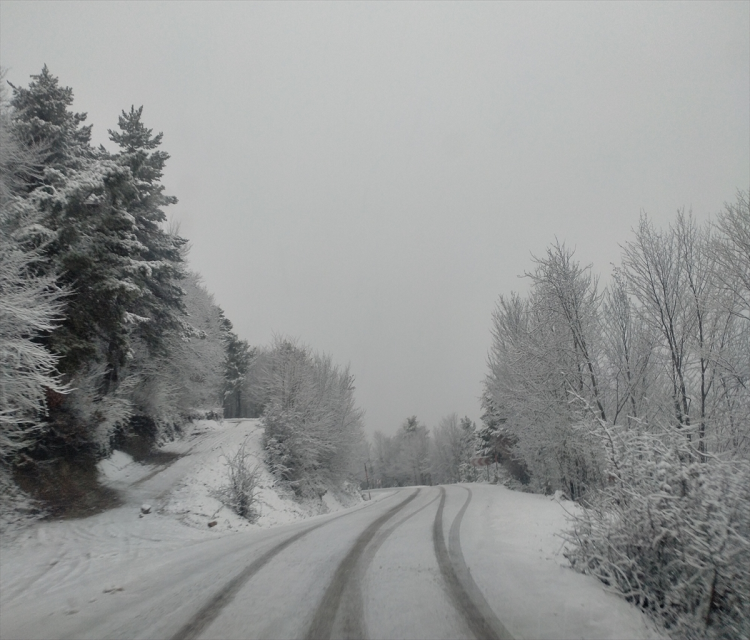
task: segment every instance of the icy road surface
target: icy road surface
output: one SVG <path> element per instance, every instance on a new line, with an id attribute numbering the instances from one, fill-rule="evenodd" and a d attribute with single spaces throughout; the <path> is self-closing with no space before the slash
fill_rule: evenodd
<path id="1" fill-rule="evenodd" d="M 566 526 L 564 506 L 548 497 L 514 492 L 498 486 L 474 484 L 373 491 L 372 500 L 344 510 L 335 497 L 324 497 L 325 508 L 339 511 L 302 520 L 301 506 L 275 493 L 270 476 L 264 480 L 261 495 L 264 511 L 259 525 L 247 525 L 219 508 L 210 493 L 220 479 L 220 455 L 247 438 L 259 448 L 260 429 L 256 421 L 213 423 L 207 420 L 169 448 L 183 456 L 171 465 L 143 468 L 117 453 L 104 473 L 125 495 L 126 505 L 82 520 L 41 523 L 19 540 L 0 543 L 0 639 L 207 638 L 405 638 L 658 638 L 640 612 L 590 578 L 571 571 L 561 553 L 562 541 L 556 534 Z M 153 504 L 153 513 L 138 518 L 143 500 Z M 205 523 L 218 517 L 219 525 L 209 529 Z"/>
<path id="2" fill-rule="evenodd" d="M 185 542 L 177 549 L 110 566 L 87 567 L 85 561 L 71 564 L 69 574 L 57 575 L 52 585 L 42 577 L 3 598 L 0 634 L 3 638 L 448 638 L 654 638 L 640 613 L 615 596 L 603 592 L 597 583 L 560 565 L 545 535 L 548 523 L 542 520 L 523 532 L 512 524 L 542 514 L 551 501 L 486 485 L 406 488 L 350 510 L 268 530 Z M 530 554 L 529 540 L 542 547 Z"/>

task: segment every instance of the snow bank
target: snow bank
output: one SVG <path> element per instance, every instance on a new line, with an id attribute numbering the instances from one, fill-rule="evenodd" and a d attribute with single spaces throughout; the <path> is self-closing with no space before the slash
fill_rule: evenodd
<path id="1" fill-rule="evenodd" d="M 129 483 L 136 482 L 149 474 L 152 470 L 151 466 L 135 463 L 131 456 L 121 451 L 114 450 L 108 459 L 100 461 L 97 466 L 100 475 L 100 479 L 104 484 Z"/>
<path id="2" fill-rule="evenodd" d="M 481 510 L 486 517 L 467 517 L 463 519 L 460 538 L 465 559 L 478 586 L 509 631 L 517 638 L 553 639 L 564 638 L 616 639 L 620 638 L 649 639 L 661 637 L 651 622 L 640 612 L 619 596 L 606 592 L 597 580 L 574 571 L 562 553 L 564 542 L 559 534 L 570 527 L 566 513 L 579 507 L 574 503 L 539 495 L 513 491 L 501 486 L 469 484 L 473 495 L 469 510 Z"/>
<path id="3" fill-rule="evenodd" d="M 175 519 L 185 525 L 207 530 L 209 522 L 213 533 L 245 530 L 270 527 L 345 508 L 361 501 L 358 492 L 345 493 L 332 488 L 318 501 L 298 502 L 278 484 L 263 463 L 262 430 L 259 420 L 235 419 L 222 421 L 199 420 L 190 424 L 181 438 L 162 447 L 159 451 L 167 461 L 162 464 L 146 465 L 135 463 L 131 457 L 120 451 L 114 451 L 110 457 L 99 464 L 102 482 L 126 495 L 129 504 L 149 503 L 155 512 Z M 255 463 L 259 480 L 256 497 L 259 516 L 253 524 L 234 513 L 219 500 L 218 492 L 227 482 L 227 469 L 226 458 L 236 452 L 243 442 Z"/>
<path id="4" fill-rule="evenodd" d="M 166 452 L 185 453 L 190 458 L 190 470 L 173 488 L 161 509 L 163 513 L 173 515 L 186 525 L 206 528 L 209 522 L 217 521 L 214 531 L 234 531 L 279 525 L 315 515 L 340 510 L 361 501 L 358 494 L 347 495 L 332 489 L 318 502 L 297 502 L 276 481 L 264 465 L 262 443 L 263 429 L 258 420 L 237 419 L 218 422 L 206 420 L 195 422 L 182 440 L 166 445 L 162 450 Z M 244 441 L 257 465 L 259 481 L 256 497 L 259 516 L 255 523 L 248 522 L 223 505 L 215 494 L 227 481 L 226 457 L 233 455 Z"/>

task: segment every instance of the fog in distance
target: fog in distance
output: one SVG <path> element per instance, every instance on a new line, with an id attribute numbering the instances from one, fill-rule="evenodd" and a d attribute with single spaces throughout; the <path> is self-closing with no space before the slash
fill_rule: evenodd
<path id="1" fill-rule="evenodd" d="M 412 413 L 430 427 L 451 411 L 479 420 L 479 397 L 490 341 L 490 316 L 499 294 L 527 288 L 520 276 L 556 237 L 574 247 L 581 262 L 594 264 L 604 284 L 642 210 L 665 226 L 683 206 L 704 221 L 750 182 L 750 3 L 140 3 L 4 2 L 0 6 L 0 61 L 12 83 L 23 85 L 45 65 L 76 93 L 75 110 L 88 112 L 96 142 L 104 143 L 121 110 L 143 104 L 146 125 L 164 133 L 163 148 L 171 154 L 164 184 L 180 200 L 171 213 L 191 242 L 190 265 L 200 273 L 242 338 L 260 346 L 280 334 L 294 337 L 352 367 L 368 430 L 392 433 Z"/>

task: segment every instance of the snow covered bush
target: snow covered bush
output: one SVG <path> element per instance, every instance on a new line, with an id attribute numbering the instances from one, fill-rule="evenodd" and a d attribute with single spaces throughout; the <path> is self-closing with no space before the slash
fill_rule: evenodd
<path id="1" fill-rule="evenodd" d="M 289 486 L 298 496 L 307 498 L 320 497 L 331 487 L 341 486 L 352 473 L 362 439 L 362 411 L 355 406 L 353 378 L 348 369 L 335 366 L 330 357 L 315 353 L 288 340 L 278 339 L 265 354 L 263 370 L 257 374 L 264 406 L 265 447 L 269 468 L 278 479 Z"/>
<path id="2" fill-rule="evenodd" d="M 217 491 L 217 496 L 221 502 L 230 508 L 241 517 L 253 522 L 259 515 L 256 509 L 256 494 L 259 478 L 259 464 L 252 465 L 252 455 L 247 449 L 247 441 L 244 441 L 233 455 L 224 455 L 227 472 L 227 483 Z"/>
<path id="3" fill-rule="evenodd" d="M 659 620 L 671 635 L 688 638 L 750 638 L 750 464 L 746 461 L 730 462 L 715 458 L 700 463 L 700 452 L 687 441 L 685 434 L 676 429 L 656 435 L 618 427 L 601 426 L 600 433 L 610 455 L 609 484 L 590 498 L 590 506 L 572 514 L 573 529 L 567 534 L 568 546 L 566 555 L 575 569 L 596 577 Z"/>

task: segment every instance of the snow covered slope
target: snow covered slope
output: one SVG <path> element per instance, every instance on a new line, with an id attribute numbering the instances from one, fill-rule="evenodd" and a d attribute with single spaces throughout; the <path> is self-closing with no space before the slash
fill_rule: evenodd
<path id="1" fill-rule="evenodd" d="M 262 462 L 262 441 L 263 429 L 258 420 L 244 419 L 219 421 L 201 420 L 190 424 L 183 437 L 158 449 L 164 464 L 144 465 L 135 463 L 127 454 L 117 451 L 107 460 L 100 463 L 99 467 L 105 483 L 123 494 L 130 505 L 137 506 L 148 504 L 153 512 L 173 517 L 184 524 L 203 529 L 207 528 L 208 523 L 216 521 L 214 532 L 248 530 L 278 525 L 352 506 L 362 500 L 353 488 L 348 494 L 331 489 L 319 502 L 300 503 L 280 487 Z M 225 507 L 215 494 L 227 481 L 226 457 L 234 454 L 244 442 L 259 472 L 259 488 L 257 494 L 259 518 L 252 524 Z"/>
<path id="2" fill-rule="evenodd" d="M 641 612 L 614 593 L 608 593 L 598 580 L 573 571 L 563 554 L 564 542 L 559 533 L 568 528 L 566 513 L 578 508 L 577 504 L 541 495 L 512 491 L 502 486 L 461 484 L 472 493 L 472 500 L 461 527 L 461 538 L 464 558 L 478 587 L 515 638 L 529 638 L 551 640 L 558 638 L 591 638 L 604 639 L 661 637 L 655 627 Z M 483 517 L 469 517 L 481 513 Z"/>
<path id="3" fill-rule="evenodd" d="M 129 455 L 115 450 L 111 457 L 99 463 L 102 482 L 118 491 L 123 498 L 123 505 L 84 519 L 40 522 L 13 539 L 4 538 L 0 545 L 0 604 L 20 595 L 42 582 L 59 586 L 81 579 L 87 581 L 122 566 L 235 531 L 263 529 L 340 509 L 362 502 L 357 493 L 345 494 L 329 492 L 317 503 L 300 504 L 278 487 L 269 472 L 260 464 L 260 487 L 258 493 L 260 517 L 252 524 L 230 511 L 212 494 L 225 483 L 225 455 L 233 453 L 244 440 L 258 461 L 262 459 L 262 428 L 257 420 L 202 420 L 191 424 L 182 438 L 167 444 L 159 450 L 162 463 L 149 465 L 137 464 Z M 150 506 L 150 514 L 141 515 L 143 505 Z M 217 522 L 209 529 L 208 522 Z"/>

